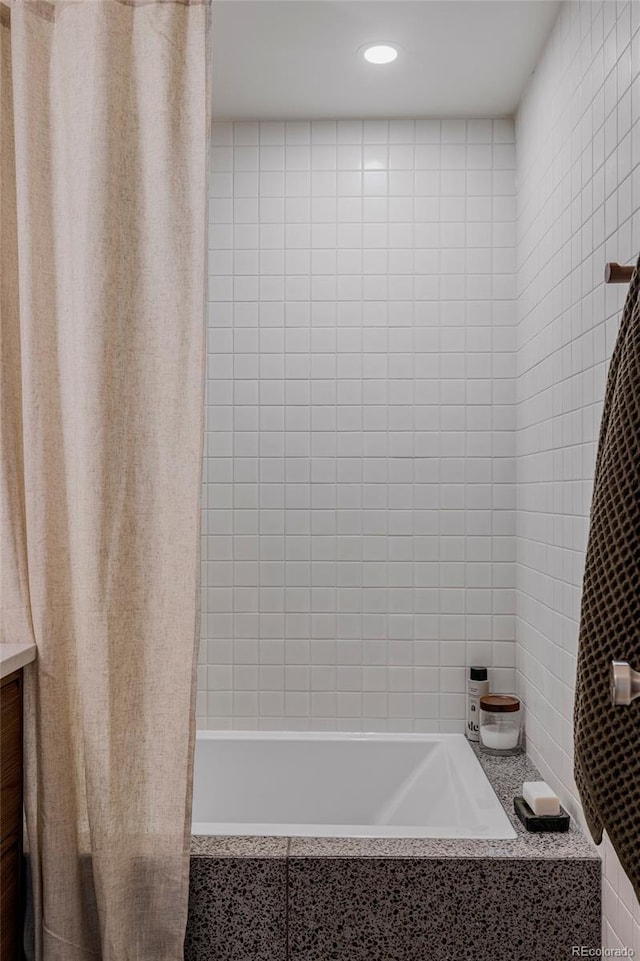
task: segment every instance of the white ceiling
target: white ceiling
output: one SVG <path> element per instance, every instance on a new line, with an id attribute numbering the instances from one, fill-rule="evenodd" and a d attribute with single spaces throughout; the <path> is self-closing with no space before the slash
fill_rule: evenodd
<path id="1" fill-rule="evenodd" d="M 561 5 L 555 0 L 215 0 L 213 7 L 213 102 L 215 119 L 373 118 L 377 117 L 494 116 L 513 114 Z M 400 47 L 400 57 L 391 65 L 375 66 L 366 63 L 359 52 L 364 43 L 391 41 Z"/>

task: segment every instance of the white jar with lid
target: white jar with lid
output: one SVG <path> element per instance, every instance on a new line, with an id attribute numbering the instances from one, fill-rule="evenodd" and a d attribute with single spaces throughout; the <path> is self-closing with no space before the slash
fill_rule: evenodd
<path id="1" fill-rule="evenodd" d="M 480 741 L 482 750 L 492 754 L 503 755 L 510 755 L 520 753 L 521 749 L 521 706 L 518 698 L 511 695 L 488 694 L 480 697 Z"/>

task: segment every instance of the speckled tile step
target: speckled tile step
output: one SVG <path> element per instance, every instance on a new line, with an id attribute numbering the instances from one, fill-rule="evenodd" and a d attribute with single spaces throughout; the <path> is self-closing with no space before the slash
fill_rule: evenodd
<path id="1" fill-rule="evenodd" d="M 287 961 L 287 862 L 285 857 L 264 855 L 256 857 L 219 852 L 215 855 L 192 856 L 190 870 L 189 908 L 184 957 L 185 961 Z"/>
<path id="2" fill-rule="evenodd" d="M 496 961 L 567 961 L 574 945 L 600 945 L 599 870 L 594 861 L 509 860 L 303 857 L 289 859 L 288 961 Z"/>

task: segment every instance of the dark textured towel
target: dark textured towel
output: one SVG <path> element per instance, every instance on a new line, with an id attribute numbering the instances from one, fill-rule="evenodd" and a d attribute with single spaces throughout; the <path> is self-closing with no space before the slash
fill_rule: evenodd
<path id="1" fill-rule="evenodd" d="M 575 777 L 589 828 L 596 843 L 600 843 L 605 829 L 623 866 L 640 897 L 640 699 L 625 707 L 611 705 L 609 675 L 611 659 L 628 660 L 633 668 L 640 669 L 640 258 L 631 282 L 609 371 L 597 456 L 582 600 L 574 719 Z"/>

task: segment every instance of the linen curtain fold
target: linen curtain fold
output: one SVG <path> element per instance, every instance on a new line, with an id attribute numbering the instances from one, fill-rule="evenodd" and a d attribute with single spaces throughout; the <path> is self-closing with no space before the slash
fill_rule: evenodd
<path id="1" fill-rule="evenodd" d="M 40 961 L 177 961 L 182 958 L 187 909 L 198 596 L 199 498 L 203 433 L 204 321 L 210 38 L 208 0 L 60 0 L 10 0 L 1 7 L 0 303 L 2 326 L 2 641 L 36 639 L 38 659 L 25 675 L 25 803 L 31 900 L 28 955 Z"/>

